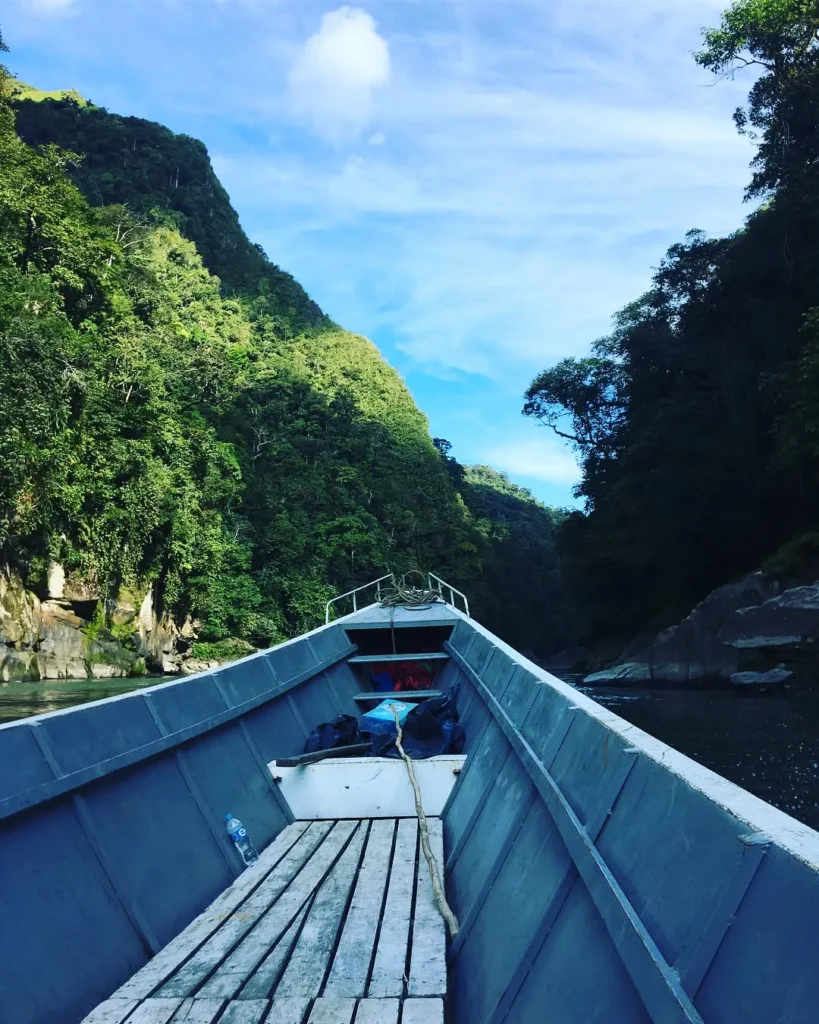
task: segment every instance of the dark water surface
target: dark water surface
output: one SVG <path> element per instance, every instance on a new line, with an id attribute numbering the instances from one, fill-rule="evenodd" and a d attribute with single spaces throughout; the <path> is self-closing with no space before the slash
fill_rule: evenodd
<path id="1" fill-rule="evenodd" d="M 746 696 L 723 690 L 658 690 L 580 687 L 581 691 L 636 726 L 812 827 L 819 828 L 819 691 L 790 691 L 784 695 Z"/>
<path id="2" fill-rule="evenodd" d="M 157 676 L 99 681 L 89 680 L 39 682 L 33 683 L 0 683 L 0 724 L 49 712 L 64 709 L 141 689 L 165 681 Z"/>

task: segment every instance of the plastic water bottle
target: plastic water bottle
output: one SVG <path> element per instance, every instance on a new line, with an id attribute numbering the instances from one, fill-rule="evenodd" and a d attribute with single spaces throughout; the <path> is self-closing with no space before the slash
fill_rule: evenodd
<path id="1" fill-rule="evenodd" d="M 230 813 L 225 816 L 228 834 L 242 858 L 245 865 L 248 866 L 254 863 L 259 859 L 259 855 L 248 834 L 243 824 Z"/>

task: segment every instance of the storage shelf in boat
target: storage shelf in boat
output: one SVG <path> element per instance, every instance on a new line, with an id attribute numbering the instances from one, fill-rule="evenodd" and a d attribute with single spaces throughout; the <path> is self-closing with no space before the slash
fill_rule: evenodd
<path id="1" fill-rule="evenodd" d="M 443 697 L 443 690 L 418 690 L 412 691 L 368 692 L 362 692 L 353 696 L 356 703 L 378 703 L 384 700 L 400 700 L 405 702 L 420 701 Z"/>
<path id="2" fill-rule="evenodd" d="M 394 662 L 425 661 L 437 660 L 441 661 L 448 660 L 450 656 L 444 652 L 433 652 L 427 653 L 393 654 L 389 653 L 369 655 L 359 655 L 348 658 L 348 663 L 353 664 L 368 664 Z"/>

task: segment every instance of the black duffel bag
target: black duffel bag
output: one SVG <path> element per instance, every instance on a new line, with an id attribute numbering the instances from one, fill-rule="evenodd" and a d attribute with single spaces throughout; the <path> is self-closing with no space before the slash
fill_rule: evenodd
<path id="1" fill-rule="evenodd" d="M 305 742 L 304 753 L 312 753 L 348 746 L 361 742 L 358 720 L 353 716 L 341 714 L 329 722 L 320 724 L 310 734 Z"/>

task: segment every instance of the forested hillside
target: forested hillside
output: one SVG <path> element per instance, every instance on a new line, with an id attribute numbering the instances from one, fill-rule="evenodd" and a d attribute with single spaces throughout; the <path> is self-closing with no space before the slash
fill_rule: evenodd
<path id="1" fill-rule="evenodd" d="M 483 622 L 491 623 L 493 630 L 518 649 L 535 657 L 552 654 L 576 644 L 576 614 L 567 588 L 557 549 L 557 534 L 568 512 L 547 507 L 535 499 L 530 491 L 511 482 L 507 475 L 484 465 L 464 467 L 451 457 L 449 443 L 437 438 L 435 443 L 446 462 L 455 486 L 463 496 L 480 540 L 482 573 L 472 586 L 473 602 Z"/>
<path id="2" fill-rule="evenodd" d="M 93 627 L 127 644 L 129 629 L 110 620 L 117 594 L 151 591 L 158 614 L 193 620 L 209 655 L 277 641 L 318 624 L 328 597 L 389 570 L 432 568 L 476 596 L 476 607 L 490 627 L 515 628 L 500 606 L 504 561 L 521 557 L 514 538 L 539 551 L 544 581 L 557 589 L 550 513 L 528 501 L 550 532 L 538 541 L 508 522 L 508 509 L 487 502 L 483 480 L 473 487 L 433 445 L 426 422 L 403 383 L 370 342 L 336 327 L 295 281 L 247 239 L 201 143 L 140 119 L 119 117 L 72 96 L 45 97 L 2 73 L 0 84 L 0 458 L 0 560 L 18 573 L 27 587 L 46 595 L 49 566 L 60 563 L 76 591 L 99 603 Z M 548 655 L 564 639 L 539 613 L 553 601 L 552 590 L 529 598 L 527 650 Z"/>
<path id="3" fill-rule="evenodd" d="M 756 139 L 758 150 L 747 195 L 755 208 L 744 227 L 727 238 L 710 238 L 696 230 L 670 249 L 655 272 L 650 290 L 616 315 L 612 334 L 596 342 L 589 358 L 565 360 L 537 377 L 526 396 L 526 411 L 567 437 L 582 457 L 584 472 L 579 492 L 587 501 L 587 514 L 574 514 L 563 526 L 560 543 L 589 639 L 624 638 L 638 631 L 663 627 L 681 617 L 712 588 L 763 563 L 793 579 L 815 580 L 819 571 L 819 70 L 819 9 L 800 0 L 737 0 L 705 39 L 696 61 L 719 77 L 747 73 L 751 89 L 747 106 L 735 113 L 736 127 Z"/>

